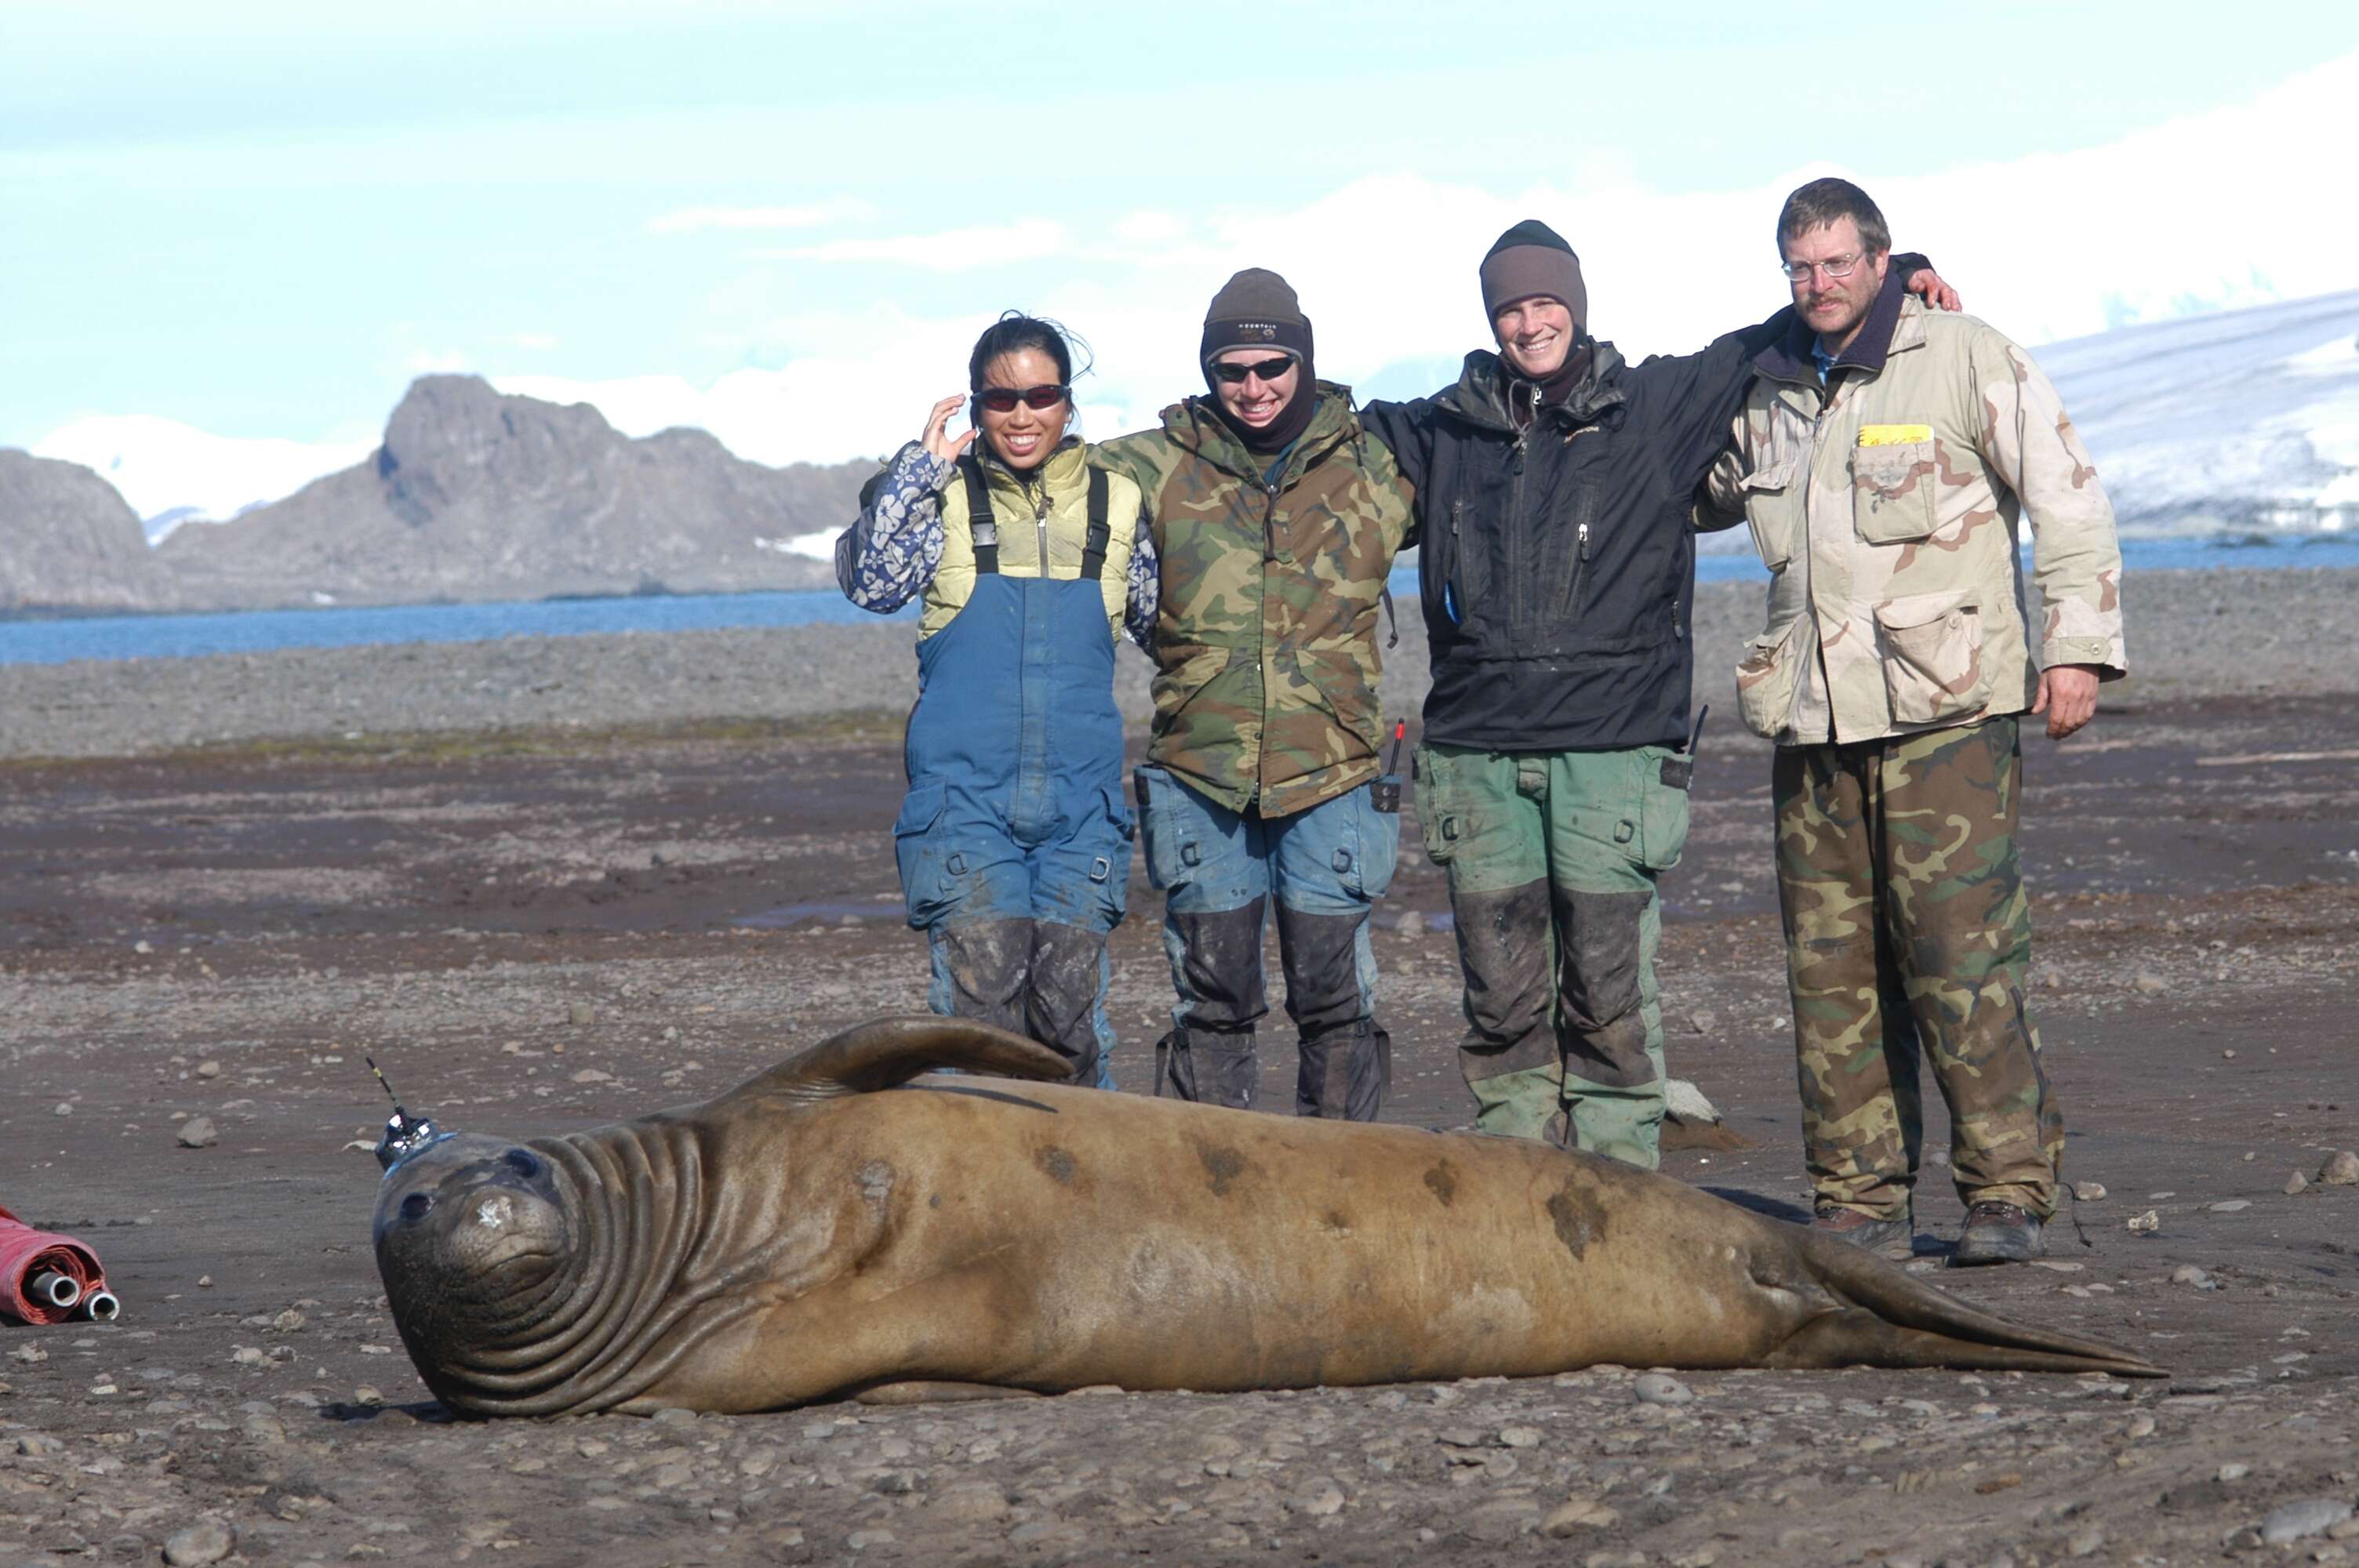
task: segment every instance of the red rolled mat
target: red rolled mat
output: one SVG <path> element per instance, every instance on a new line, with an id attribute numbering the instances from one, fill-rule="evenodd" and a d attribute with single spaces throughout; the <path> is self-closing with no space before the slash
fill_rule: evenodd
<path id="1" fill-rule="evenodd" d="M 60 1234 L 36 1230 L 21 1223 L 5 1206 L 0 1206 L 0 1314 L 31 1325 L 52 1325 L 71 1319 L 79 1308 L 62 1308 L 34 1301 L 27 1292 L 30 1279 L 40 1272 L 56 1272 L 77 1281 L 84 1299 L 105 1283 L 103 1267 L 95 1252 L 79 1240 Z"/>

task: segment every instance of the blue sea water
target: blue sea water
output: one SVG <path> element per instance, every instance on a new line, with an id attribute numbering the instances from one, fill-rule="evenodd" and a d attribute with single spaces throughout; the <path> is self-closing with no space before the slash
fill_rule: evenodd
<path id="1" fill-rule="evenodd" d="M 773 627 L 914 619 L 914 607 L 885 619 L 855 608 L 832 589 L 796 591 L 209 613 L 0 621 L 0 665 L 199 656 L 292 648 L 496 640 L 505 637 Z M 2359 537 L 2345 535 L 2253 535 L 2238 539 L 2125 539 L 2123 546 L 2127 572 L 2234 568 L 2359 568 Z M 1767 580 L 1756 557 L 1746 552 L 1700 557 L 1699 581 Z M 1393 596 L 1405 611 L 1414 613 L 1418 585 L 1414 567 L 1392 574 Z"/>

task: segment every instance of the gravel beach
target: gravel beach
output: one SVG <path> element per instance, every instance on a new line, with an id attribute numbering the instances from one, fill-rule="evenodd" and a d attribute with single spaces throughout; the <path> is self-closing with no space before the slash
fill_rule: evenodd
<path id="1" fill-rule="evenodd" d="M 804 719 L 834 712 L 906 712 L 916 693 L 913 628 L 896 622 L 866 626 L 520 638 L 502 642 L 300 650 L 187 659 L 0 666 L 0 757 L 95 757 L 273 738 L 582 725 L 630 726 L 697 720 Z M 2254 695 L 2318 695 L 2359 690 L 2359 570 L 2230 569 L 2137 575 L 2125 587 L 2132 675 L 2105 702 Z M 1730 678 L 1743 641 L 1760 628 L 1762 587 L 1722 582 L 1699 589 L 1694 622 L 1699 655 L 1696 694 L 1733 720 Z M 1415 717 L 1427 686 L 1424 629 L 1413 603 L 1404 604 L 1383 685 L 1386 711 Z M 1135 728 L 1147 722 L 1148 664 L 1126 645 L 1118 663 L 1119 697 Z"/>
<path id="2" fill-rule="evenodd" d="M 2030 1006 L 2068 1126 L 2068 1207 L 2038 1267 L 1944 1271 L 1961 1217 L 1940 1103 L 1929 1105 L 1909 1270 L 1975 1306 L 2133 1346 L 2169 1368 L 2169 1381 L 1934 1372 L 1590 1369 L 1551 1378 L 1224 1395 L 1103 1390 L 1028 1401 L 886 1409 L 837 1402 L 762 1415 L 458 1422 L 423 1388 L 390 1318 L 369 1241 L 383 1100 L 364 1055 L 446 1128 L 528 1138 L 705 1098 L 855 1022 L 925 1006 L 923 941 L 904 925 L 889 829 L 902 792 L 898 719 L 913 690 L 909 626 L 553 639 L 0 671 L 0 1204 L 99 1249 L 123 1320 L 0 1330 L 0 1565 L 88 1563 L 955 1563 L 984 1566 L 1520 1563 L 1641 1568 L 2352 1563 L 2359 1545 L 2359 1065 L 2349 1007 L 2359 935 L 2359 713 L 2348 675 L 2354 573 L 2237 572 L 2145 577 L 2129 590 L 2133 679 L 2069 742 L 2027 730 L 2022 850 L 2035 905 Z M 1664 1173 L 1777 1218 L 1808 1217 L 1763 745 L 1718 718 L 1698 760 L 1686 856 L 1666 878 L 1661 962 L 1668 1059 L 1719 1111 L 1666 1137 Z M 1372 936 L 1396 1061 L 1385 1120 L 1462 1130 L 1459 964 L 1442 870 L 1424 859 L 1413 816 Z M 1155 896 L 1136 868 L 1107 1002 L 1122 1090 L 1143 1094 L 1172 1000 Z M 1728 585 L 1701 596 L 1699 694 L 1719 707 L 1759 589 Z M 1262 1105 L 1285 1102 L 1294 1042 L 1281 1017 L 1266 1025 Z M 1386 707 L 1415 713 L 1423 639 L 1405 624 Z M 1145 662 L 1125 655 L 1125 703 L 1143 720 Z"/>

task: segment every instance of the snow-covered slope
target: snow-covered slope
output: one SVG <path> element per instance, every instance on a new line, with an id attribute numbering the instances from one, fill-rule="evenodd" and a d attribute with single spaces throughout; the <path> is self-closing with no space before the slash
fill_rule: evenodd
<path id="1" fill-rule="evenodd" d="M 2359 289 L 2321 297 L 2133 327 L 2036 349 L 2033 355 L 2052 378 L 2091 451 L 2125 534 L 2149 536 L 2239 532 L 2321 533 L 2359 530 Z"/>
<path id="2" fill-rule="evenodd" d="M 318 477 L 354 463 L 373 449 L 374 441 L 308 443 L 284 439 L 222 438 L 171 419 L 149 416 L 86 417 L 58 428 L 32 448 L 35 455 L 81 464 L 110 481 L 143 521 L 151 544 L 189 521 L 225 521 L 250 508 L 283 498 Z"/>

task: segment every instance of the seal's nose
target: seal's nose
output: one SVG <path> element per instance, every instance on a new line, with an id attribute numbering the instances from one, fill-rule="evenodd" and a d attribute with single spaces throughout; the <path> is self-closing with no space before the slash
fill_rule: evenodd
<path id="1" fill-rule="evenodd" d="M 497 1232 L 513 1227 L 519 1217 L 519 1206 L 511 1194 L 495 1189 L 472 1200 L 472 1210 L 465 1222 L 490 1232 Z"/>

